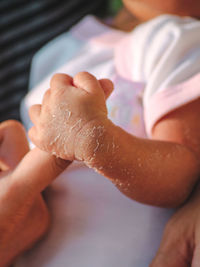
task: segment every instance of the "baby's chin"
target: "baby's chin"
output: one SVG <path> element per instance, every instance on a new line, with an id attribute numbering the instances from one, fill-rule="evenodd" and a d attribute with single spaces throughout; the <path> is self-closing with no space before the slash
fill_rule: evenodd
<path id="1" fill-rule="evenodd" d="M 191 0 L 169 0 L 165 1 L 161 0 L 123 0 L 124 4 L 129 11 L 130 12 L 141 21 L 145 21 L 153 18 L 163 14 L 169 14 L 181 16 L 189 16 L 197 18 L 200 18 L 200 1 L 198 0 L 192 0 L 192 4 L 191 5 Z"/>

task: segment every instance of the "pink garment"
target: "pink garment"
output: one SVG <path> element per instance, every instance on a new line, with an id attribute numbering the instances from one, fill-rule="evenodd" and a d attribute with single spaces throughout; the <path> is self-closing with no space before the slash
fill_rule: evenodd
<path id="1" fill-rule="evenodd" d="M 117 71 L 119 75 L 133 82 L 137 81 L 139 84 L 143 84 L 143 103 L 145 127 L 148 136 L 151 137 L 152 128 L 158 120 L 175 109 L 180 107 L 200 97 L 200 40 L 199 36 L 200 26 L 200 21 L 192 18 L 182 18 L 175 16 L 163 15 L 145 23 L 137 27 L 125 37 L 119 41 L 115 48 L 115 59 Z"/>

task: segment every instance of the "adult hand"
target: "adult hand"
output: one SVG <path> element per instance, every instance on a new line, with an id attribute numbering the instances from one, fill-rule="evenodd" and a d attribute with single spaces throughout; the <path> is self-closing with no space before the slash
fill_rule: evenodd
<path id="1" fill-rule="evenodd" d="M 49 225 L 49 215 L 48 210 L 40 192 L 54 180 L 58 174 L 64 170 L 70 163 L 70 162 L 57 159 L 38 149 L 37 148 L 29 152 L 29 149 L 24 130 L 20 123 L 13 121 L 7 121 L 0 124 L 0 209 L 0 267 L 9 266 L 17 256 L 30 247 L 39 239 L 40 239 L 47 230 Z"/>
<path id="2" fill-rule="evenodd" d="M 176 214 L 171 218 L 166 227 L 161 244 L 156 256 L 153 261 L 150 267 L 200 267 L 200 186 L 198 186 L 195 192 L 187 204 L 178 210 Z"/>

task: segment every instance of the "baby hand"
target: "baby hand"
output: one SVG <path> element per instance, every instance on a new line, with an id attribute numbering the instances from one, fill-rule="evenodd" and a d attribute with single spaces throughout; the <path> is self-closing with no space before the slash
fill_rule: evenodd
<path id="1" fill-rule="evenodd" d="M 71 160 L 76 159 L 80 159 L 79 142 L 78 134 L 83 128 L 85 129 L 89 126 L 91 122 L 98 121 L 104 121 L 107 117 L 107 110 L 105 102 L 105 96 L 107 97 L 111 92 L 113 88 L 111 81 L 106 79 L 98 81 L 94 76 L 86 72 L 80 72 L 73 79 L 69 76 L 65 74 L 55 74 L 51 80 L 50 89 L 45 93 L 42 105 L 35 105 L 30 108 L 30 117 L 35 126 L 29 131 L 29 135 L 34 144 L 41 149 L 54 154 L 61 158 Z"/>

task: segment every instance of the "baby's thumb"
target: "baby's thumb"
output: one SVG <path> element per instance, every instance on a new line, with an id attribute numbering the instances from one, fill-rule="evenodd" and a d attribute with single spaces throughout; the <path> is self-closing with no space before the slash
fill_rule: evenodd
<path id="1" fill-rule="evenodd" d="M 29 194 L 34 195 L 44 190 L 48 185 L 52 183 L 55 178 L 62 172 L 63 172 L 66 167 L 70 165 L 71 161 L 66 161 L 55 157 L 37 148 L 32 149 L 23 159 L 17 167 L 12 174 L 12 179 L 11 183 L 15 185 L 18 192 L 18 194 L 25 197 Z"/>
<path id="2" fill-rule="evenodd" d="M 100 79 L 99 82 L 104 92 L 106 100 L 109 96 L 110 96 L 114 88 L 112 81 L 108 79 Z"/>

